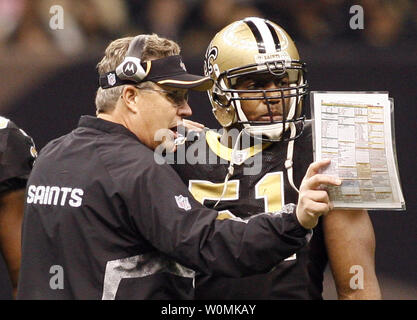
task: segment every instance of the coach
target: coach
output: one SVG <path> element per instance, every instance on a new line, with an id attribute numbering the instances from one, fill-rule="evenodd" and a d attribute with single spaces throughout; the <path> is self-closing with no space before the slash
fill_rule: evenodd
<path id="1" fill-rule="evenodd" d="M 23 229 L 22 263 L 18 289 L 18 299 L 192 299 L 195 271 L 236 277 L 267 271 L 306 244 L 319 215 L 327 212 L 312 213 L 307 206 L 295 210 L 291 205 L 282 212 L 273 214 L 261 214 L 247 221 L 237 219 L 219 220 L 217 211 L 202 207 L 189 193 L 185 185 L 169 165 L 158 165 L 153 150 L 163 142 L 167 148 L 175 149 L 176 128 L 183 118 L 191 115 L 191 110 L 187 102 L 188 90 L 205 90 L 212 86 L 211 79 L 188 74 L 179 56 L 179 47 L 175 42 L 152 35 L 143 35 L 132 38 L 119 39 L 111 43 L 98 67 L 100 83 L 96 99 L 97 117 L 82 116 L 77 127 L 70 133 L 50 142 L 40 153 L 28 182 Z M 320 183 L 335 183 L 323 178 Z"/>

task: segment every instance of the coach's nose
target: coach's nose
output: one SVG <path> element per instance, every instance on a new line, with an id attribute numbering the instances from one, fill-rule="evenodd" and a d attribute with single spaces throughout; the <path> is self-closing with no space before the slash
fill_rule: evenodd
<path id="1" fill-rule="evenodd" d="M 188 105 L 188 101 L 184 101 L 182 105 L 178 107 L 177 112 L 178 116 L 182 117 L 183 118 L 190 117 L 192 114 L 192 110 L 189 104 Z"/>

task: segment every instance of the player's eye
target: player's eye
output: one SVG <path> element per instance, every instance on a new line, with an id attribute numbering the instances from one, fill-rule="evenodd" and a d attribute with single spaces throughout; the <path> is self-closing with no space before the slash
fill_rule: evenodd
<path id="1" fill-rule="evenodd" d="M 245 84 L 245 86 L 246 88 L 252 90 L 256 88 L 256 83 L 252 81 L 251 81 Z"/>
<path id="2" fill-rule="evenodd" d="M 283 78 L 278 81 L 278 86 L 281 87 L 287 87 L 289 86 L 289 82 L 288 78 Z"/>
<path id="3" fill-rule="evenodd" d="M 249 90 L 254 90 L 263 88 L 265 85 L 266 84 L 265 81 L 259 80 L 249 80 L 243 83 L 243 87 Z"/>

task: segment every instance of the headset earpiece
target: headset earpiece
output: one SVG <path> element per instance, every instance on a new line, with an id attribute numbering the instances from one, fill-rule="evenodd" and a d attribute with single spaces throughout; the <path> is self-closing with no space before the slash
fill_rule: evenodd
<path id="1" fill-rule="evenodd" d="M 122 63 L 116 67 L 116 74 L 120 79 L 125 80 L 133 80 L 137 82 L 141 81 L 146 77 L 146 73 L 141 64 L 141 60 L 140 58 L 148 35 L 139 35 L 134 38 L 131 42 L 125 57 Z"/>
<path id="2" fill-rule="evenodd" d="M 210 78 L 187 73 L 187 72 L 179 54 L 158 58 L 151 61 L 141 62 L 146 41 L 150 35 L 141 35 L 132 39 L 130 43 L 123 62 L 118 65 L 115 70 L 110 71 L 103 74 L 99 74 L 99 84 L 102 89 L 111 88 L 127 84 L 136 84 L 145 81 L 151 81 L 158 84 L 163 84 L 169 86 L 182 88 L 201 91 L 205 91 L 213 86 L 213 82 Z"/>

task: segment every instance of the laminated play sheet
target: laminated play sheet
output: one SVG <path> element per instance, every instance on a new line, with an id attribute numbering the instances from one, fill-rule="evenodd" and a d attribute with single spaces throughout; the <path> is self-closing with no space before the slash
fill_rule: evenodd
<path id="1" fill-rule="evenodd" d="M 405 210 L 405 203 L 401 188 L 395 146 L 394 123 L 393 114 L 394 102 L 387 92 L 330 92 L 316 91 L 311 93 L 310 101 L 313 120 L 313 144 L 315 160 L 331 159 L 331 163 L 322 173 L 339 177 L 342 181 L 341 186 L 327 188 L 331 200 L 336 208 L 344 209 L 393 210 Z"/>

